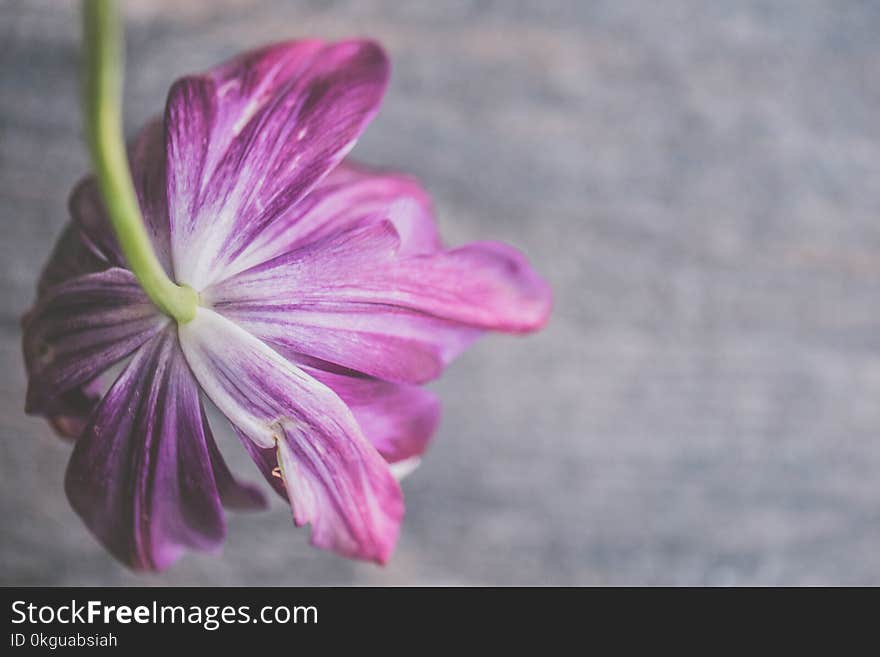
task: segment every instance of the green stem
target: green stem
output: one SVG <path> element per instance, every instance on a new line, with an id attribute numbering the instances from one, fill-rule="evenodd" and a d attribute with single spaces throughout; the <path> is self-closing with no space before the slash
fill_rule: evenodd
<path id="1" fill-rule="evenodd" d="M 169 279 L 156 255 L 143 221 L 129 168 L 122 128 L 122 76 L 124 56 L 123 36 L 117 3 L 113 0 L 83 0 L 83 15 L 85 63 L 84 70 L 84 93 L 87 135 L 95 171 L 110 220 L 127 263 L 147 295 L 160 310 L 181 322 L 187 322 L 194 318 L 198 299 L 196 292 L 187 286 L 179 286 Z"/>

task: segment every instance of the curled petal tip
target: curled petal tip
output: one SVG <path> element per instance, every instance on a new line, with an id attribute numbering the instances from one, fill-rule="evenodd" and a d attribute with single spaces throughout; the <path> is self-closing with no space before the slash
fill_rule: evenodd
<path id="1" fill-rule="evenodd" d="M 499 324 L 497 330 L 522 334 L 534 332 L 544 327 L 549 320 L 552 308 L 553 298 L 551 287 L 531 266 L 525 255 L 520 251 L 506 244 L 494 242 L 488 243 L 482 242 L 481 246 L 494 253 L 499 257 L 513 293 L 510 305 Z"/>

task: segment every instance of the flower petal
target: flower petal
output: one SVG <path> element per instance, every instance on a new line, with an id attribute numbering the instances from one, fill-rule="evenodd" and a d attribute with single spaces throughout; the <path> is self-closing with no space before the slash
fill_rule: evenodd
<path id="1" fill-rule="evenodd" d="M 129 147 L 128 152 L 132 176 L 142 214 L 156 254 L 167 273 L 172 274 L 170 254 L 170 231 L 166 198 L 164 125 L 161 119 L 155 119 L 144 126 Z M 107 266 L 128 267 L 109 221 L 105 206 L 95 176 L 88 176 L 79 182 L 71 194 L 69 207 L 74 226 L 79 230 L 81 238 L 89 250 L 97 257 L 107 262 Z"/>
<path id="2" fill-rule="evenodd" d="M 45 298 L 53 287 L 82 276 L 105 271 L 113 267 L 127 267 L 112 232 L 94 176 L 88 176 L 74 188 L 69 201 L 71 219 L 58 241 L 38 283 L 38 299 Z M 160 260 L 170 273 L 170 248 L 165 189 L 164 129 L 161 121 L 154 121 L 146 126 L 130 146 L 129 155 L 134 182 L 147 227 Z M 66 438 L 75 438 L 84 428 L 86 418 L 97 403 L 100 386 L 94 377 L 88 385 L 75 386 L 55 396 L 56 413 L 50 413 L 48 419 L 57 433 Z M 30 374 L 33 367 L 33 355 L 26 353 L 27 366 Z"/>
<path id="3" fill-rule="evenodd" d="M 440 375 L 445 367 L 480 335 L 481 331 L 452 322 L 394 307 L 374 306 L 367 304 L 348 304 L 337 307 L 321 306 L 280 306 L 218 301 L 216 309 L 280 351 L 292 351 L 306 354 L 376 378 L 399 383 L 423 383 Z"/>
<path id="4" fill-rule="evenodd" d="M 369 41 L 348 41 L 332 44 L 310 41 L 280 44 L 245 54 L 205 74 L 183 78 L 171 88 L 166 111 L 168 166 L 168 189 L 175 268 L 179 280 L 199 290 L 211 283 L 268 224 L 297 203 L 346 155 L 378 108 L 388 80 L 388 62 L 379 45 Z"/>
<path id="5" fill-rule="evenodd" d="M 378 221 L 386 219 L 391 220 L 401 237 L 401 250 L 409 254 L 434 252 L 441 247 L 429 196 L 415 179 L 402 174 L 371 169 L 347 159 L 329 173 L 308 195 L 264 229 L 224 273 L 228 276 L 320 239 L 345 231 L 371 217 Z"/>
<path id="6" fill-rule="evenodd" d="M 363 375 L 357 372 L 279 346 L 277 350 L 292 363 L 334 391 L 350 409 L 367 439 L 379 451 L 389 464 L 397 464 L 406 461 L 417 462 L 426 449 L 438 426 L 440 417 L 440 401 L 434 393 L 415 385 L 396 384 Z M 276 461 L 264 457 L 264 474 L 269 475 L 277 465 Z M 273 484 L 279 480 L 268 480 Z M 280 492 L 284 496 L 283 485 Z"/>
<path id="7" fill-rule="evenodd" d="M 102 272 L 85 275 L 51 287 L 23 320 L 23 348 L 29 379 L 25 412 L 51 416 L 60 415 L 81 415 L 89 403 L 82 397 L 95 398 L 80 388 L 94 381 L 99 374 L 132 352 L 161 330 L 169 319 L 158 312 L 143 292 L 130 272 L 116 267 Z"/>
<path id="8" fill-rule="evenodd" d="M 352 414 L 336 394 L 238 326 L 208 309 L 199 307 L 195 320 L 179 327 L 180 342 L 191 369 L 208 396 L 260 453 L 273 448 L 293 510 L 296 525 L 312 523 L 312 543 L 347 556 L 374 560 L 383 563 L 388 559 L 396 541 L 403 512 L 401 491 L 384 460 L 363 436 Z M 257 463 L 265 469 L 265 458 Z"/>
<path id="9" fill-rule="evenodd" d="M 312 367 L 301 365 L 302 369 L 335 392 L 349 407 L 367 439 L 389 463 L 397 463 L 423 454 L 438 425 L 440 416 L 440 405 L 436 395 L 415 385 L 395 384 L 371 378 L 344 375 Z"/>
<path id="10" fill-rule="evenodd" d="M 51 288 L 64 282 L 82 275 L 106 270 L 109 264 L 86 245 L 78 228 L 72 223 L 68 223 L 54 248 L 51 256 L 40 277 L 37 288 L 38 299 L 45 297 Z M 57 396 L 54 406 L 55 412 L 47 417 L 50 424 L 58 435 L 67 439 L 75 439 L 82 431 L 89 415 L 99 400 L 100 387 L 97 378 L 81 386 L 75 387 Z M 27 345 L 25 341 L 25 351 L 26 367 L 30 375 L 32 367 Z M 23 322 L 24 326 L 32 312 L 25 315 Z"/>
<path id="11" fill-rule="evenodd" d="M 53 405 L 53 414 L 48 415 L 47 419 L 54 430 L 60 437 L 71 440 L 76 440 L 85 428 L 89 417 L 100 400 L 102 388 L 100 384 L 100 377 L 96 377 L 92 381 L 61 394 Z"/>
<path id="12" fill-rule="evenodd" d="M 88 247 L 79 230 L 73 223 L 68 223 L 55 246 L 52 254 L 40 277 L 37 288 L 38 299 L 44 298 L 51 288 L 76 277 L 105 270 L 110 265 Z M 47 417 L 50 424 L 58 435 L 67 439 L 75 439 L 81 432 L 89 415 L 98 402 L 100 389 L 99 381 L 95 378 L 91 382 L 71 389 L 59 395 L 55 404 L 55 413 Z M 26 367 L 30 376 L 32 368 L 30 357 L 25 346 Z M 23 326 L 32 312 L 23 317 Z"/>
<path id="13" fill-rule="evenodd" d="M 413 255 L 401 252 L 399 233 L 390 221 L 373 222 L 368 220 L 342 233 L 314 242 L 245 271 L 203 291 L 203 300 L 262 339 L 383 379 L 400 382 L 422 382 L 438 375 L 444 366 L 485 329 L 517 333 L 540 329 L 550 314 L 550 290 L 515 249 L 496 243 L 476 243 L 453 250 Z"/>
<path id="14" fill-rule="evenodd" d="M 68 223 L 59 238 L 48 261 L 41 274 L 37 287 L 38 297 L 43 297 L 51 287 L 80 276 L 105 270 L 110 266 L 106 259 L 97 254 L 87 243 L 83 238 L 80 229 L 73 223 Z"/>
<path id="15" fill-rule="evenodd" d="M 187 548 L 217 551 L 225 535 L 225 524 L 208 445 L 212 440 L 207 432 L 197 387 L 178 348 L 174 327 L 168 327 L 138 351 L 101 402 L 74 449 L 67 471 L 65 487 L 72 506 L 103 545 L 119 560 L 135 569 L 160 570 L 172 564 Z"/>

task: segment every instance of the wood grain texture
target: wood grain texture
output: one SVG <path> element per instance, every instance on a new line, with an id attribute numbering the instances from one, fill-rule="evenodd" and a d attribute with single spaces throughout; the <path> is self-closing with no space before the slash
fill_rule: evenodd
<path id="1" fill-rule="evenodd" d="M 263 516 L 233 515 L 224 557 L 189 556 L 168 574 L 144 579 L 120 569 L 91 539 L 65 501 L 61 480 L 70 448 L 54 439 L 43 422 L 22 415 L 24 380 L 17 318 L 31 301 L 36 275 L 65 219 L 66 193 L 87 167 L 76 98 L 77 20 L 72 2 L 0 2 L 0 184 L 2 296 L 0 343 L 0 584 L 610 584 L 880 584 L 880 40 L 880 7 L 875 3 L 807 0 L 727 2 L 684 1 L 412 2 L 129 2 L 129 50 L 126 115 L 130 130 L 161 109 L 172 79 L 261 42 L 299 36 L 371 35 L 386 44 L 394 65 L 392 85 L 381 113 L 355 151 L 360 158 L 419 174 L 436 198 L 442 231 L 451 244 L 485 237 L 512 242 L 525 250 L 554 286 L 557 302 L 551 326 L 535 338 L 486 338 L 435 386 L 446 405 L 441 432 L 421 469 L 405 482 L 408 512 L 397 556 L 386 569 L 348 562 L 310 549 L 280 503 Z M 257 477 L 240 449 L 225 436 L 236 470 Z"/>

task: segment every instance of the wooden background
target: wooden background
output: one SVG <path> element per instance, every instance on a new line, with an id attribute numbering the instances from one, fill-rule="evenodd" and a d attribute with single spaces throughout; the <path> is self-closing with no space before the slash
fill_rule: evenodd
<path id="1" fill-rule="evenodd" d="M 71 1 L 0 1 L 0 272 L 0 583 L 7 584 L 880 584 L 880 4 L 842 1 L 544 1 L 130 2 L 127 120 L 130 130 L 161 109 L 171 80 L 261 42 L 299 36 L 371 35 L 386 44 L 394 63 L 393 81 L 382 111 L 355 152 L 362 159 L 415 172 L 436 197 L 443 232 L 451 244 L 482 238 L 504 239 L 524 249 L 555 287 L 556 309 L 548 330 L 528 339 L 489 337 L 461 359 L 435 387 L 446 403 L 442 429 L 422 468 L 404 483 L 409 511 L 396 557 L 385 570 L 313 551 L 280 503 L 263 515 L 233 515 L 223 558 L 191 555 L 165 575 L 143 578 L 123 571 L 93 542 L 64 500 L 61 479 L 70 448 L 54 439 L 42 421 L 24 416 L 18 317 L 32 299 L 35 278 L 65 220 L 65 196 L 87 167 L 77 107 L 78 19 Z M 224 438 L 238 472 L 257 476 L 236 443 Z"/>

